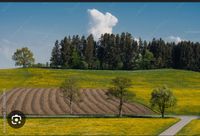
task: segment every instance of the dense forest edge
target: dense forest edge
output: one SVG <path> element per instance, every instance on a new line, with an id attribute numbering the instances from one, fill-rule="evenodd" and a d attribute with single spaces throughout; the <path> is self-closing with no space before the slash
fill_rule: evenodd
<path id="1" fill-rule="evenodd" d="M 147 42 L 147 41 L 140 38 L 137 41 L 130 33 L 112 34 L 104 33 L 106 34 L 102 34 L 98 41 L 95 41 L 92 34 L 87 37 L 83 36 L 75 35 L 66 37 L 59 41 L 57 39 L 51 53 L 50 64 L 42 64 L 40 63 L 32 65 L 32 67 L 41 67 L 69 69 L 84 69 L 107 70 L 143 70 L 152 69 L 169 68 L 189 70 L 196 71 L 200 71 L 200 42 L 182 41 L 177 43 L 173 42 L 165 42 L 162 38 L 158 39 L 153 38 L 152 41 Z"/>

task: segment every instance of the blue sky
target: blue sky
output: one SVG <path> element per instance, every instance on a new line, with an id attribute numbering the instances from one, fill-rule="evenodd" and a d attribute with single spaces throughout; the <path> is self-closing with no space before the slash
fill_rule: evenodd
<path id="1" fill-rule="evenodd" d="M 52 48 L 56 39 L 61 40 L 64 36 L 76 34 L 83 35 L 88 35 L 91 25 L 91 17 L 87 9 L 95 9 L 100 14 L 105 15 L 107 11 L 118 20 L 111 30 L 113 33 L 130 32 L 136 38 L 140 37 L 143 39 L 150 40 L 154 37 L 158 38 L 161 37 L 167 41 L 174 40 L 189 40 L 200 42 L 200 3 L 157 3 L 152 3 L 0 3 L 0 68 L 8 68 L 15 67 L 11 57 L 14 51 L 17 49 L 25 46 L 30 48 L 33 52 L 37 62 L 45 63 L 49 60 Z M 93 26 L 94 30 L 95 26 Z"/>

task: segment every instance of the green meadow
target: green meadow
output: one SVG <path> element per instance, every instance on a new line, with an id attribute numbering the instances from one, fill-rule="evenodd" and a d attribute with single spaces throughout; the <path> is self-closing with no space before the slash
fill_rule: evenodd
<path id="1" fill-rule="evenodd" d="M 50 69 L 28 68 L 25 69 L 19 68 L 17 69 L 4 69 L 0 70 L 0 85 L 1 93 L 4 88 L 8 90 L 12 88 L 21 87 L 35 87 L 35 88 L 39 87 L 43 88 L 54 87 L 58 87 L 64 79 L 70 76 L 76 77 L 79 82 L 80 87 L 85 88 L 108 88 L 112 79 L 117 76 L 123 76 L 128 77 L 132 80 L 133 86 L 129 89 L 137 94 L 134 100 L 143 104 L 149 107 L 149 102 L 151 91 L 156 87 L 163 85 L 167 85 L 174 93 L 178 100 L 177 106 L 167 110 L 167 114 L 189 114 L 200 115 L 200 73 L 191 71 L 181 70 L 168 69 L 148 70 L 124 71 L 116 70 L 118 71 L 104 70 L 66 70 Z"/>

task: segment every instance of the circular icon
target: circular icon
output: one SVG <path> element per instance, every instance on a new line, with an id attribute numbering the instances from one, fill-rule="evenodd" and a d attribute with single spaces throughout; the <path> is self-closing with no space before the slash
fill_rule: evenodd
<path id="1" fill-rule="evenodd" d="M 26 119 L 24 114 L 20 111 L 14 110 L 16 111 L 12 111 L 12 112 L 8 114 L 7 119 L 9 125 L 14 128 L 21 128 L 25 123 Z"/>

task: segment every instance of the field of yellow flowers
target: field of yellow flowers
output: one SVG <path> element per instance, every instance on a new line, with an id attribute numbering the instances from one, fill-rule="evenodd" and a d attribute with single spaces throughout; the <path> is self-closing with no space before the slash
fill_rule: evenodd
<path id="1" fill-rule="evenodd" d="M 200 119 L 196 119 L 192 121 L 181 130 L 177 135 L 197 135 L 195 136 L 200 135 Z"/>
<path id="2" fill-rule="evenodd" d="M 6 126 L 4 131 L 2 130 L 4 129 L 2 125 L 1 125 L 0 130 L 2 136 L 5 131 L 7 135 L 157 135 L 173 124 L 178 121 L 178 119 L 172 118 L 163 119 L 159 118 L 158 119 L 154 118 L 72 118 L 50 118 L 52 119 L 46 118 L 39 118 L 35 119 L 34 118 L 30 119 L 27 119 L 26 123 L 22 128 L 18 129 L 11 128 L 10 126 Z M 1 118 L 1 124 L 3 120 Z"/>
<path id="3" fill-rule="evenodd" d="M 135 100 L 145 105 L 149 106 L 149 101 L 151 92 L 154 88 L 165 84 L 173 91 L 178 100 L 177 106 L 166 111 L 169 114 L 187 114 L 200 115 L 200 104 L 199 100 L 200 96 L 200 72 L 196 72 L 183 70 L 165 69 L 151 70 L 124 71 L 116 70 L 118 71 L 106 70 L 68 70 L 29 68 L 24 69 L 22 68 L 17 69 L 4 69 L 0 70 L 0 87 L 1 93 L 5 89 L 10 90 L 8 89 L 19 87 L 35 87 L 35 88 L 39 87 L 43 88 L 54 87 L 59 87 L 62 81 L 66 78 L 70 76 L 76 77 L 79 82 L 80 87 L 85 88 L 106 88 L 110 86 L 111 79 L 115 78 L 117 76 L 123 76 L 128 77 L 132 80 L 133 86 L 129 89 L 135 92 L 136 96 Z"/>

